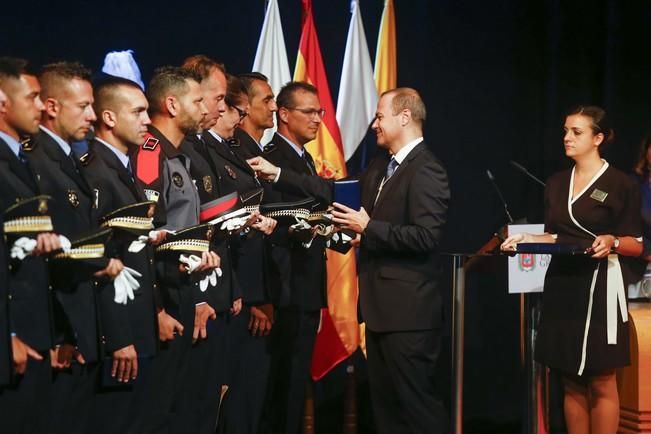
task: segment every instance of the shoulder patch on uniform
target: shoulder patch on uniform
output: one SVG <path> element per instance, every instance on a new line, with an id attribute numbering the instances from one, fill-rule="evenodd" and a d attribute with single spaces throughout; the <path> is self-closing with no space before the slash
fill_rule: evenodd
<path id="1" fill-rule="evenodd" d="M 148 133 L 145 143 L 138 150 L 136 158 L 136 176 L 139 180 L 148 185 L 152 183 L 158 179 L 160 175 L 160 155 L 161 149 L 158 145 L 159 141 Z"/>
<path id="2" fill-rule="evenodd" d="M 146 150 L 152 151 L 156 149 L 159 143 L 159 140 L 155 138 L 150 136 L 151 137 L 148 137 L 144 143 L 143 142 L 142 148 Z"/>

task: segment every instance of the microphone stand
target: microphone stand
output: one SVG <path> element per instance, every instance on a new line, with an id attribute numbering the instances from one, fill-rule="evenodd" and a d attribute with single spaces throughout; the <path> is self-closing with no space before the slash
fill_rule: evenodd
<path id="1" fill-rule="evenodd" d="M 539 184 L 543 187 L 547 186 L 544 182 L 537 177 L 531 173 L 523 166 L 517 162 L 513 160 L 509 160 L 510 164 L 521 172 L 528 177 Z"/>
<path id="2" fill-rule="evenodd" d="M 488 178 L 496 192 L 503 206 L 504 210 L 505 213 L 508 219 L 509 223 L 514 223 L 514 221 L 508 209 L 508 206 L 501 192 L 501 191 L 495 181 L 495 179 L 490 170 L 486 170 L 486 175 L 487 173 Z"/>

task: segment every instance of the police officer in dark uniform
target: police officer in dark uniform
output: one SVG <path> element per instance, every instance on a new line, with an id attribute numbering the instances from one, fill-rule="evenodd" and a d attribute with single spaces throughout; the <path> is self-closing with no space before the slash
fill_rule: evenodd
<path id="1" fill-rule="evenodd" d="M 8 306 L 8 270 L 7 253 L 4 241 L 4 237 L 0 237 L 0 397 L 2 396 L 4 388 L 11 382 L 12 364 L 11 339 L 9 329 Z"/>
<path id="2" fill-rule="evenodd" d="M 185 411 L 190 413 L 188 419 L 194 421 L 195 425 L 187 428 L 192 432 L 213 434 L 216 428 L 222 387 L 228 382 L 225 376 L 231 355 L 229 351 L 226 329 L 229 314 L 235 316 L 239 314 L 242 304 L 240 287 L 232 267 L 230 237 L 221 236 L 213 238 L 212 249 L 220 256 L 222 275 L 219 286 L 209 288 L 209 303 L 217 313 L 217 319 L 208 319 L 206 340 L 195 343 L 192 353 L 193 377 L 187 381 L 186 388 Z M 202 206 L 202 215 L 210 215 L 210 207 L 215 205 L 217 199 L 229 192 L 224 192 L 218 174 L 207 154 L 206 145 L 200 133 L 187 135 L 180 148 L 191 160 L 190 173 L 197 188 Z M 194 72 L 201 77 L 201 88 L 207 113 L 201 124 L 201 130 L 207 130 L 213 126 L 225 110 L 226 77 L 223 65 L 204 55 L 195 55 L 186 59 L 182 67 Z"/>
<path id="3" fill-rule="evenodd" d="M 8 375 L 11 353 L 7 347 L 6 332 L 9 326 L 12 334 L 14 382 L 11 386 L 0 390 L 0 406 L 3 410 L 3 415 L 0 419 L 0 432 L 45 432 L 47 424 L 46 408 L 51 375 L 49 353 L 52 343 L 51 311 L 47 264 L 42 256 L 29 255 L 23 258 L 11 258 L 8 251 L 17 237 L 9 238 L 16 231 L 26 230 L 11 225 L 10 218 L 19 218 L 22 212 L 37 216 L 48 211 L 46 200 L 30 201 L 32 209 L 16 209 L 17 216 L 7 216 L 2 248 L 0 252 L 2 284 L 0 306 L 0 328 L 3 347 L 0 351 L 0 384 L 7 384 L 10 379 Z M 18 208 L 17 202 L 37 195 L 39 191 L 33 173 L 25 163 L 19 140 L 24 135 L 37 133 L 43 106 L 39 96 L 40 88 L 37 78 L 26 70 L 27 63 L 22 59 L 0 58 L 0 91 L 6 98 L 0 111 L 0 209 L 4 210 L 11 206 Z M 61 247 L 58 238 L 52 234 L 45 233 L 37 234 L 29 229 L 34 235 L 27 236 L 38 240 L 35 253 L 45 253 Z M 33 228 L 40 232 L 45 228 Z M 7 308 L 7 296 L 11 299 Z"/>
<path id="4" fill-rule="evenodd" d="M 45 106 L 41 124 L 41 131 L 34 136 L 31 145 L 23 148 L 32 168 L 37 175 L 41 192 L 53 196 L 52 216 L 56 230 L 72 241 L 97 229 L 95 198 L 92 191 L 81 174 L 69 144 L 85 137 L 96 118 L 92 108 L 93 97 L 89 70 L 77 63 L 61 62 L 44 66 L 39 79 L 41 86 L 41 97 Z M 99 279 L 113 279 L 122 271 L 122 262 L 116 259 L 103 261 L 105 268 L 93 274 L 84 266 L 69 262 L 52 264 L 51 282 L 56 294 L 53 307 L 57 332 L 64 335 L 64 343 L 54 356 L 53 366 L 57 369 L 52 390 L 50 415 L 52 430 L 58 429 L 62 432 L 88 432 L 92 413 L 94 391 L 99 367 L 99 334 L 95 292 Z M 67 368 L 70 358 L 74 358 L 71 367 Z"/>
<path id="5" fill-rule="evenodd" d="M 270 296 L 270 277 L 268 273 L 268 256 L 265 245 L 265 236 L 272 233 L 276 223 L 274 219 L 262 218 L 248 234 L 236 234 L 232 240 L 233 264 L 237 278 L 242 289 L 243 299 L 242 313 L 230 322 L 228 329 L 230 343 L 231 365 L 228 391 L 223 402 L 219 431 L 225 433 L 257 433 L 269 374 L 270 352 L 268 336 L 273 323 L 273 309 Z M 227 193 L 235 191 L 242 195 L 263 187 L 239 152 L 243 149 L 236 140 L 228 140 L 218 134 L 221 117 L 215 126 L 202 134 L 209 158 L 219 175 L 222 192 Z M 242 117 L 238 113 L 245 113 L 248 102 L 245 89 L 237 78 L 229 78 L 226 100 L 225 123 L 235 114 L 238 124 Z"/>
<path id="6" fill-rule="evenodd" d="M 138 222 L 132 214 L 153 211 L 153 207 L 146 204 L 136 209 L 132 206 L 112 219 L 103 218 L 104 223 L 116 228 L 111 246 L 112 254 L 121 259 L 125 266 L 137 272 L 136 278 L 139 285 L 132 299 L 120 297 L 120 287 L 113 282 L 107 282 L 99 290 L 99 310 L 101 319 L 105 353 L 99 389 L 96 399 L 94 433 L 141 433 L 144 404 L 149 397 L 147 391 L 151 378 L 147 369 L 158 348 L 158 334 L 155 297 L 155 270 L 152 246 L 144 246 L 139 252 L 130 252 L 129 247 L 136 236 L 129 236 L 119 228 L 120 219 L 132 219 L 131 226 Z M 95 137 L 89 144 L 89 153 L 82 158 L 81 171 L 95 194 L 97 214 L 101 216 L 116 214 L 115 210 L 146 201 L 144 190 L 135 182 L 128 154 L 143 142 L 150 120 L 147 113 L 148 103 L 142 90 L 131 80 L 108 76 L 95 85 L 93 106 L 98 118 L 95 128 Z"/>
<path id="7" fill-rule="evenodd" d="M 12 356 L 10 348 L 11 343 L 10 340 L 7 303 L 8 305 L 8 293 L 7 289 L 8 285 L 7 274 L 8 267 L 7 258 L 7 253 L 5 250 L 4 237 L 0 237 L 0 392 L 4 386 L 9 385 L 11 374 L 11 358 Z M 4 108 L 8 100 L 4 92 L 0 89 L 0 107 Z M 3 221 L 0 217 L 0 223 Z"/>
<path id="8" fill-rule="evenodd" d="M 277 107 L 273 92 L 268 82 L 268 78 L 263 74 L 256 72 L 239 74 L 238 77 L 245 88 L 248 96 L 249 104 L 248 115 L 242 121 L 240 126 L 236 131 L 234 137 L 239 141 L 240 147 L 236 150 L 244 159 L 262 155 L 264 147 L 261 141 L 266 129 L 274 127 L 274 114 L 277 110 Z"/>
<path id="9" fill-rule="evenodd" d="M 166 223 L 163 228 L 175 231 L 199 224 L 200 199 L 190 174 L 191 160 L 179 147 L 187 135 L 197 133 L 200 123 L 206 114 L 199 83 L 200 77 L 184 68 L 164 67 L 156 70 L 147 90 L 147 96 L 152 123 L 149 129 L 149 135 L 133 157 L 136 176 L 143 185 L 150 199 L 158 199 L 159 208 L 165 212 Z M 157 263 L 162 303 L 167 324 L 161 323 L 161 336 L 172 328 L 183 334 L 173 336 L 168 345 L 164 346 L 152 365 L 152 375 L 159 380 L 151 389 L 151 399 L 146 405 L 146 424 L 144 432 L 155 432 L 166 429 L 180 433 L 187 432 L 193 421 L 188 420 L 182 403 L 184 384 L 190 376 L 192 342 L 206 337 L 206 324 L 209 318 L 215 318 L 215 311 L 208 303 L 210 293 L 201 291 L 197 279 L 187 274 L 174 259 Z M 197 273 L 211 271 L 219 267 L 219 257 L 213 252 L 204 252 Z"/>

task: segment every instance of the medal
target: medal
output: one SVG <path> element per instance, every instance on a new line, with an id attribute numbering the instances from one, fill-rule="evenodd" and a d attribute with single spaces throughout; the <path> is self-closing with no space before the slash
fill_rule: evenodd
<path id="1" fill-rule="evenodd" d="M 77 193 L 73 190 L 68 190 L 67 193 L 68 200 L 73 207 L 78 207 L 80 203 L 79 200 Z"/>
<path id="2" fill-rule="evenodd" d="M 208 175 L 203 177 L 203 182 L 204 190 L 209 193 L 212 192 L 212 188 L 213 189 L 211 177 Z"/>

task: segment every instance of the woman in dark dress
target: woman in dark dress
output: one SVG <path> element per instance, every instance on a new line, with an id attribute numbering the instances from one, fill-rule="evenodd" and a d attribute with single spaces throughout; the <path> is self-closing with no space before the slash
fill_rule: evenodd
<path id="1" fill-rule="evenodd" d="M 566 118 L 564 141 L 566 155 L 575 161 L 574 168 L 553 175 L 548 181 L 545 192 L 545 233 L 541 235 L 517 234 L 509 236 L 502 245 L 502 250 L 515 250 L 517 243 L 528 242 L 569 244 L 586 250 L 587 255 L 555 255 L 550 263 L 545 279 L 540 330 L 537 339 L 535 357 L 537 361 L 561 373 L 564 381 L 564 411 L 569 434 L 615 434 L 619 423 L 619 405 L 615 369 L 630 364 L 628 319 L 625 287 L 635 279 L 629 268 L 628 258 L 640 256 L 642 250 L 639 188 L 629 176 L 611 166 L 600 157 L 600 150 L 613 136 L 604 111 L 599 107 L 587 106 L 572 111 Z"/>

